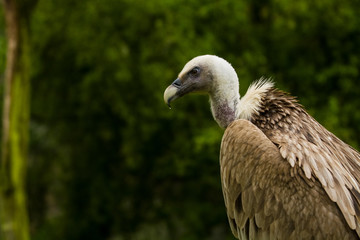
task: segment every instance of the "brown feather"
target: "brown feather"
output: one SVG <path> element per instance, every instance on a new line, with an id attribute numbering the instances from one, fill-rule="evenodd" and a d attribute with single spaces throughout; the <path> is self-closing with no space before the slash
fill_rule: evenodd
<path id="1" fill-rule="evenodd" d="M 307 179 L 314 177 L 319 180 L 330 198 L 337 203 L 344 217 L 349 225 L 353 229 L 359 229 L 360 226 L 359 217 L 356 213 L 356 208 L 360 209 L 359 205 L 360 199 L 358 199 L 356 194 L 351 194 L 351 188 L 359 192 L 360 168 L 360 154 L 355 150 L 328 131 L 307 113 L 294 97 L 287 94 L 276 89 L 270 89 L 263 97 L 260 109 L 253 115 L 251 121 L 262 130 L 271 141 L 278 146 L 281 154 L 292 166 L 297 165 L 301 167 L 304 172 Z M 275 121 L 268 121 L 269 118 Z"/>
<path id="2" fill-rule="evenodd" d="M 236 120 L 228 126 L 223 137 L 220 157 L 221 173 L 224 197 L 230 224 L 234 235 L 241 239 L 358 239 L 356 232 L 350 229 L 337 204 L 333 202 L 313 175 L 310 180 L 303 174 L 297 174 L 302 172 L 301 167 L 297 165 L 293 167 L 282 157 L 278 149 L 260 129 L 247 120 Z M 237 179 L 235 181 L 228 179 Z M 232 166 L 230 168 L 224 166 Z"/>

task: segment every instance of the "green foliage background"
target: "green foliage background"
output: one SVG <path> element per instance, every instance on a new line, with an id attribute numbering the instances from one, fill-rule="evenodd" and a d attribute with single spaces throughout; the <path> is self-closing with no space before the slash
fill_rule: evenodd
<path id="1" fill-rule="evenodd" d="M 186 62 L 197 55 L 216 54 L 230 61 L 239 75 L 241 94 L 244 94 L 250 82 L 262 76 L 273 77 L 278 87 L 294 94 L 315 118 L 338 136 L 356 148 L 360 147 L 360 73 L 360 2 L 356 0 L 299 1 L 269 0 L 218 1 L 160 0 L 143 1 L 135 0 L 40 0 L 31 16 L 32 80 L 31 138 L 28 179 L 28 195 L 32 238 L 36 240 L 55 239 L 107 239 L 111 240 L 174 239 L 233 239 L 228 226 L 221 192 L 218 157 L 222 132 L 211 117 L 207 97 L 191 95 L 176 102 L 170 111 L 163 102 L 163 91 L 175 78 Z M 2 78 L 5 62 L 4 19 L 0 17 L 0 65 Z"/>

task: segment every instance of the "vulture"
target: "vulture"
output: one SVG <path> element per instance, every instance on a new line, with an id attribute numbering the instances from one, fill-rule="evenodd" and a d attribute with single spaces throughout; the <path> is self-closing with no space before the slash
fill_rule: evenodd
<path id="1" fill-rule="evenodd" d="M 164 102 L 169 105 L 176 99 L 193 92 L 205 93 L 209 95 L 212 115 L 220 127 L 225 129 L 221 144 L 220 155 L 220 165 L 221 183 L 229 224 L 234 236 L 239 239 L 276 239 L 280 240 L 297 239 L 359 239 L 360 233 L 360 154 L 326 129 L 307 113 L 294 97 L 274 87 L 273 80 L 261 78 L 250 85 L 245 95 L 240 98 L 238 78 L 234 68 L 225 59 L 212 55 L 202 55 L 194 58 L 187 63 L 174 82 L 164 91 Z"/>

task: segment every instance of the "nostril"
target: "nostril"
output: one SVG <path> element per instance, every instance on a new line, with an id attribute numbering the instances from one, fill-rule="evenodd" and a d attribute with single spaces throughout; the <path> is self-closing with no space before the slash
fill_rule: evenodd
<path id="1" fill-rule="evenodd" d="M 179 78 L 175 80 L 172 84 L 173 85 L 176 87 L 180 87 L 181 86 L 181 82 Z"/>

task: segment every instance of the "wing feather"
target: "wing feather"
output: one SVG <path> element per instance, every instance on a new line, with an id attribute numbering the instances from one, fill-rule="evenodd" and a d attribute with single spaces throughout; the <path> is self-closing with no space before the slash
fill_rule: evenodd
<path id="1" fill-rule="evenodd" d="M 225 203 L 230 225 L 234 236 L 241 239 L 358 239 L 356 232 L 350 228 L 336 203 L 330 199 L 319 181 L 312 174 L 309 179 L 298 165 L 292 166 L 281 156 L 281 152 L 263 132 L 250 122 L 246 120 L 236 120 L 228 126 L 222 140 L 220 156 L 221 178 Z M 354 199 L 359 199 L 359 192 L 354 192 L 350 197 Z M 350 207 L 344 205 L 344 209 Z"/>
<path id="2" fill-rule="evenodd" d="M 350 227 L 353 229 L 360 229 L 359 217 L 356 213 L 355 208 L 360 208 L 359 200 L 356 196 L 354 202 L 354 195 L 351 194 L 352 189 L 359 191 L 360 161 L 360 154 L 355 150 L 343 142 L 334 135 L 328 131 L 303 110 L 300 109 L 299 117 L 295 119 L 295 115 L 286 117 L 292 119 L 292 125 L 298 125 L 298 132 L 290 131 L 287 129 L 274 126 L 272 130 L 264 131 L 270 140 L 279 146 L 282 157 L 288 161 L 291 166 L 299 165 L 305 173 L 306 178 L 314 177 L 320 181 L 322 186 L 332 201 L 336 202 Z"/>
<path id="3" fill-rule="evenodd" d="M 360 200 L 358 195 L 352 193 L 352 191 L 360 192 L 360 153 L 342 141 L 326 129 L 307 113 L 295 98 L 285 93 L 273 88 L 263 94 L 262 103 L 258 111 L 254 113 L 251 120 L 278 148 L 282 157 L 288 162 L 291 167 L 300 167 L 304 173 L 306 178 L 310 179 L 314 178 L 319 181 L 331 200 L 337 204 L 350 227 L 360 233 L 360 227 L 359 216 L 356 209 L 360 209 Z"/>

